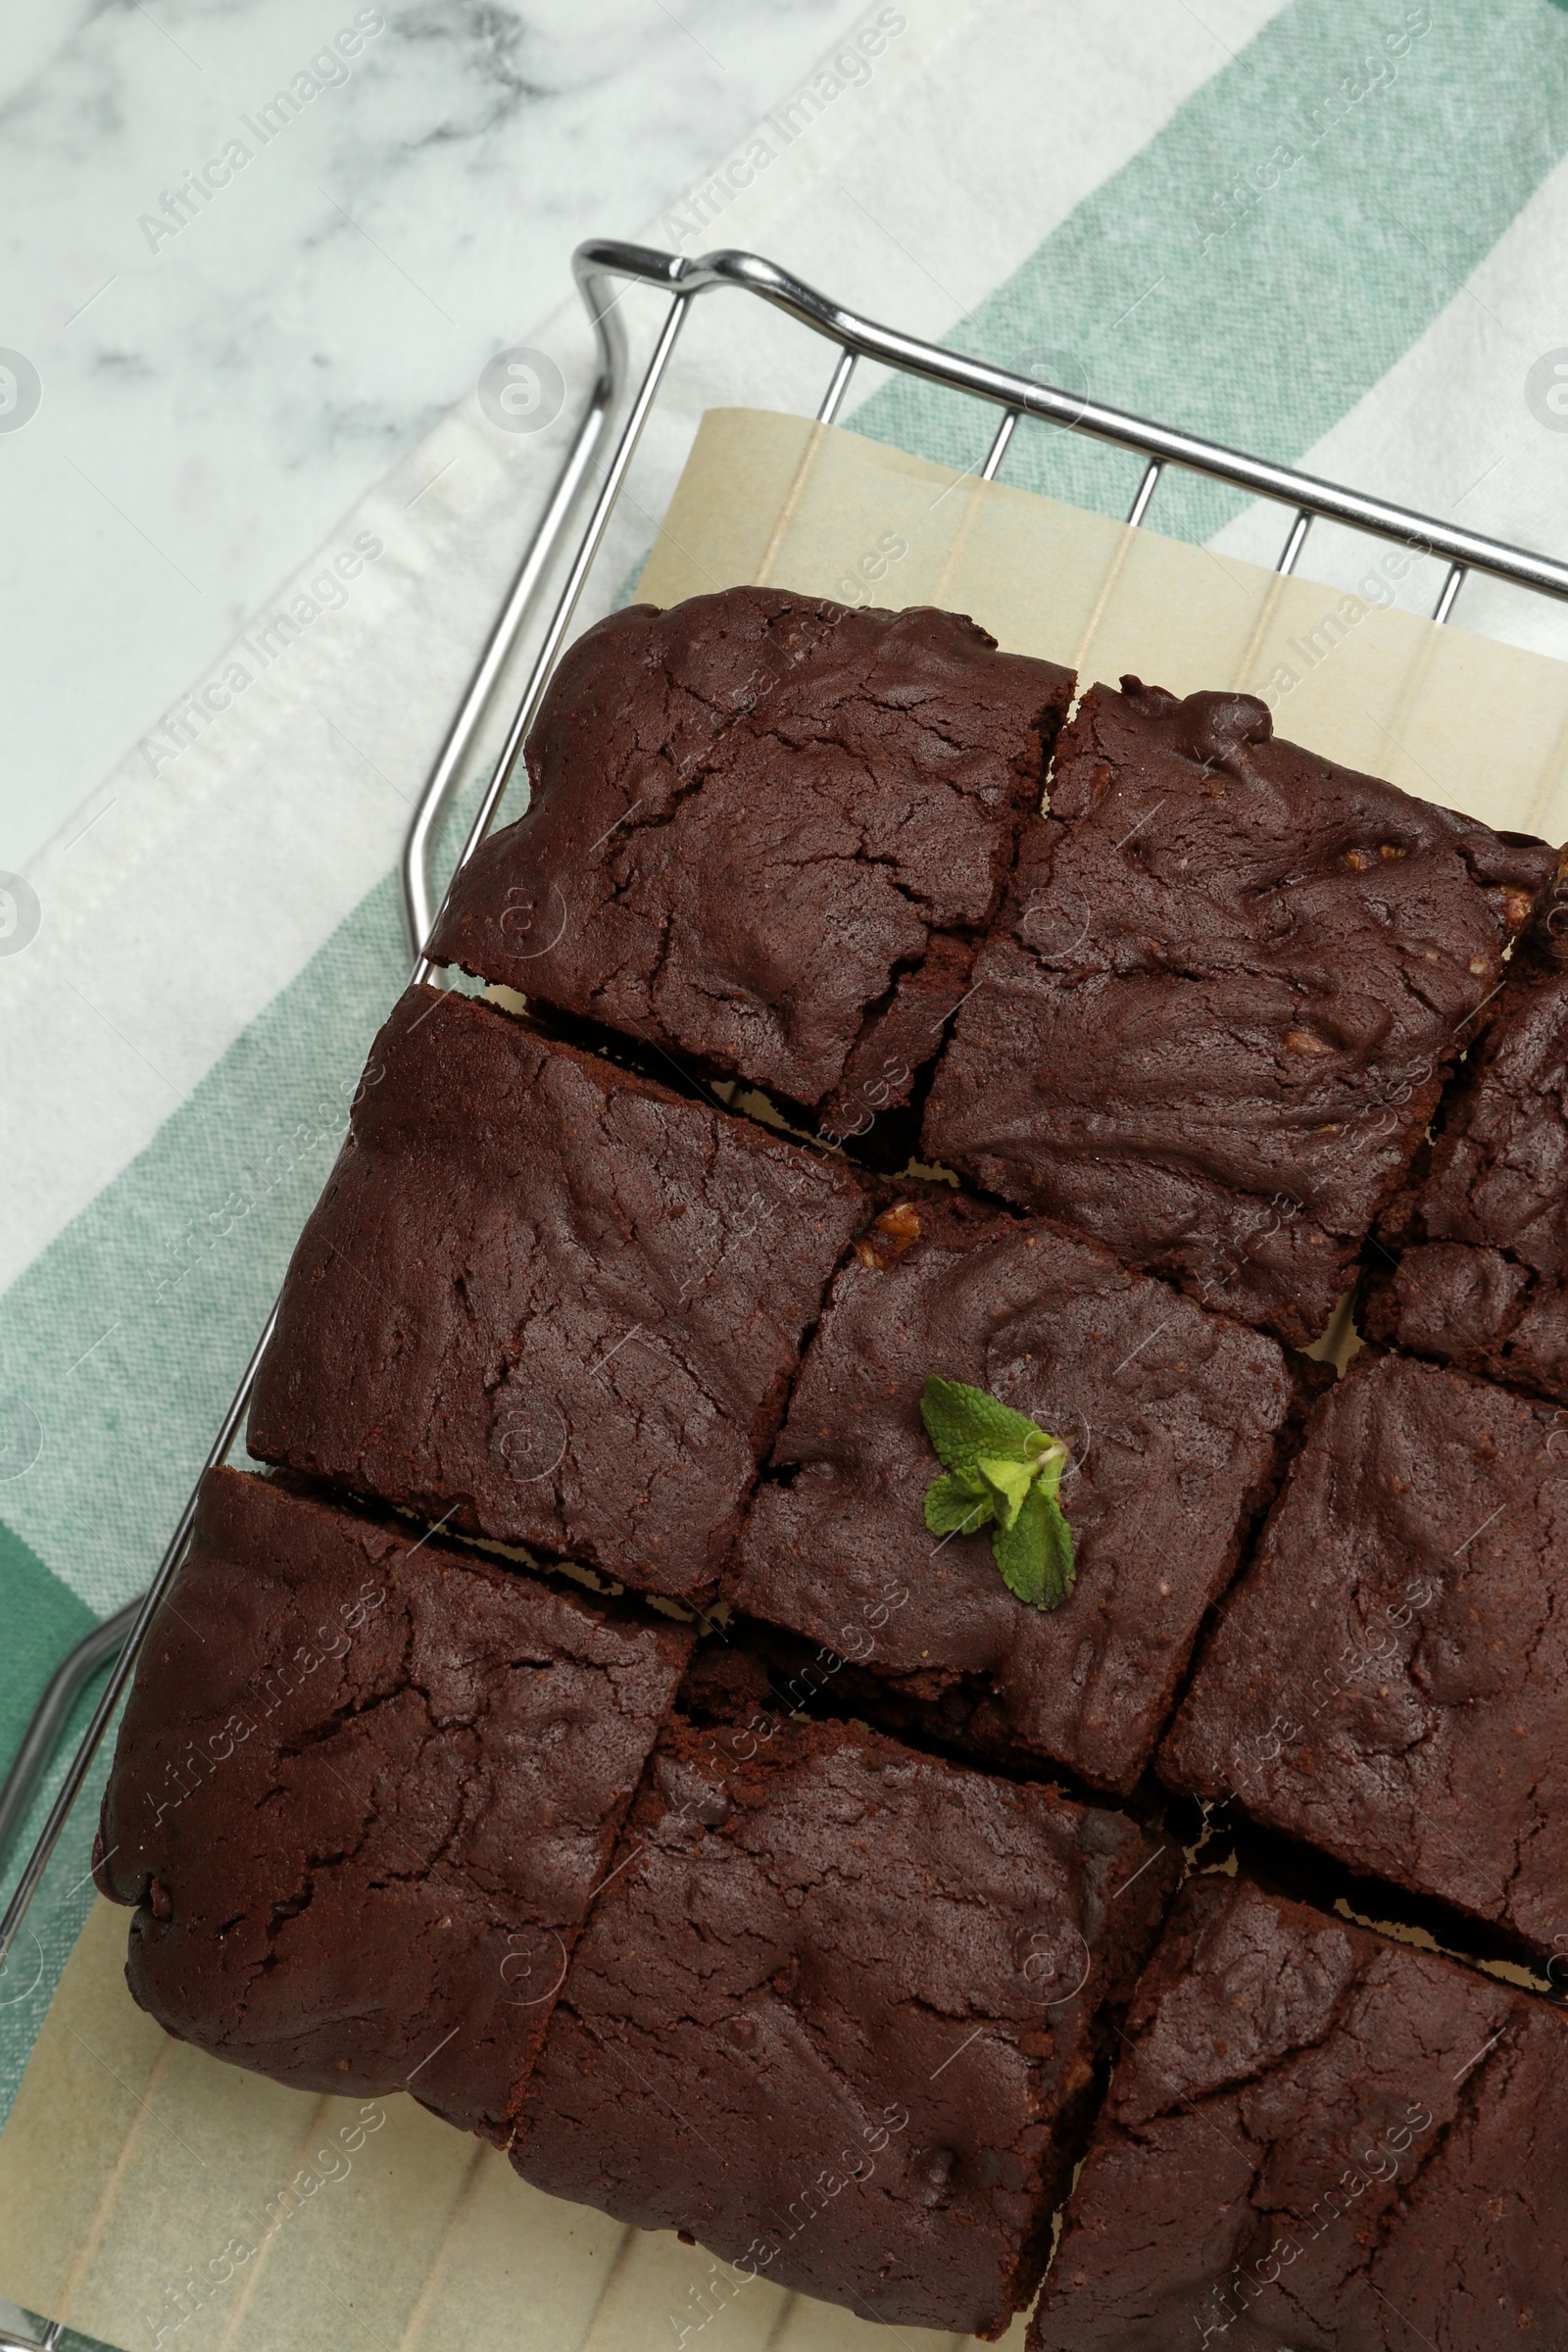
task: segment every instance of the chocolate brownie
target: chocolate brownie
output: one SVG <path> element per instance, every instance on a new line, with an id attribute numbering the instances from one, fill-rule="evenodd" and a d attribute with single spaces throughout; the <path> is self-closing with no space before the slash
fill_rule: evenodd
<path id="1" fill-rule="evenodd" d="M 139 1660 L 105 1795 L 95 1876 L 103 1893 L 134 1907 L 126 1976 L 134 1998 L 171 2033 L 218 2056 L 303 2088 L 367 2096 L 406 2087 L 451 2122 L 504 2140 L 580 1926 L 689 1653 L 690 1634 L 288 1491 L 270 1479 L 220 1469 L 204 1479 L 192 1544 Z"/>
<path id="2" fill-rule="evenodd" d="M 666 1728 L 559 2001 L 523 2110 L 513 2161 L 532 2183 L 647 2229 L 681 2229 L 737 2268 L 885 2323 L 998 2335 L 1032 2292 L 1044 2259 L 1052 2202 L 1064 2186 L 1094 2082 L 1103 2013 L 1124 2004 L 1177 1872 L 1129 1820 L 918 1754 L 859 1728 L 777 1722 L 758 1734 Z"/>
<path id="3" fill-rule="evenodd" d="M 858 610 L 770 588 L 735 588 L 663 611 L 637 605 L 589 629 L 561 662 L 526 747 L 533 801 L 524 817 L 492 837 L 460 875 L 431 946 L 432 956 L 820 1110 L 833 1132 L 856 1132 L 907 1095 L 966 987 L 976 939 L 999 906 L 1022 814 L 1040 807 L 1046 760 L 1073 691 L 1070 671 L 1002 652 L 972 620 L 935 610 Z"/>
<path id="4" fill-rule="evenodd" d="M 1549 2004 L 1451 1963 L 1226 1879 L 1198 1879 L 1186 1888 L 1133 2003 L 1116 2074 L 1076 2185 L 1027 2352 L 1162 2352 L 1207 2345 L 1240 2352 L 1557 2352 L 1568 2339 L 1568 2020 Z"/>
<path id="5" fill-rule="evenodd" d="M 1557 881 L 1515 951 L 1492 1025 L 1444 1103 L 1435 1140 L 1421 1154 L 1408 1186 L 1384 1213 L 1365 1320 L 1371 1335 L 1568 1404 L 1568 857 L 1566 852 Z"/>
<path id="6" fill-rule="evenodd" d="M 1544 1951 L 1568 1924 L 1568 1435 L 1559 1412 L 1440 1367 L 1388 1355 L 1358 1362 L 1315 1414 L 1251 1564 L 1230 1596 L 1158 1762 L 1164 1778 L 1209 1798 L 1234 1794 L 1256 1819 L 1323 1848 L 1352 1868 L 1447 1902 Z"/>
<path id="7" fill-rule="evenodd" d="M 249 1419 L 251 1452 L 471 1535 L 566 1553 L 628 1584 L 687 1600 L 711 1595 L 757 1469 L 777 1432 L 802 1337 L 867 1204 L 854 1178 L 824 1157 L 555 1043 L 480 1001 L 416 987 L 403 998 L 374 1046 L 345 1149 L 295 1250 Z"/>
<path id="8" fill-rule="evenodd" d="M 1092 687 L 1060 743 L 1048 815 L 1026 827 L 1004 913 L 981 954 L 923 1117 L 924 1152 L 1006 1199 L 1079 1228 L 1204 1299 L 1303 1347 L 1322 1334 L 1373 1221 L 1414 1154 L 1452 1059 L 1472 1038 L 1502 972 L 1503 952 L 1552 872 L 1552 853 L 1273 739 L 1267 706 L 1245 695 L 1200 693 L 1181 700 L 1128 677 L 1121 692 Z"/>
<path id="9" fill-rule="evenodd" d="M 970 1737 L 1050 1756 L 1102 1788 L 1129 1791 L 1152 1754 L 1204 1613 L 1233 1576 L 1243 1535 L 1269 1497 L 1293 1392 L 1280 1350 L 1269 1338 L 1202 1309 L 1081 1238 L 934 1189 L 873 1226 L 841 1271 L 804 1362 L 768 1476 L 758 1491 L 725 1591 L 740 1608 L 788 1628 L 889 1680 L 905 1697 L 960 1707 Z M 1048 1613 L 1015 1598 L 997 1569 L 989 1531 L 935 1540 L 925 1529 L 924 1494 L 941 1472 L 921 1420 L 922 1386 L 928 1373 L 982 1388 L 1064 1441 L 1073 1454 L 1059 1496 L 1073 1533 L 1078 1581 L 1067 1600 Z"/>

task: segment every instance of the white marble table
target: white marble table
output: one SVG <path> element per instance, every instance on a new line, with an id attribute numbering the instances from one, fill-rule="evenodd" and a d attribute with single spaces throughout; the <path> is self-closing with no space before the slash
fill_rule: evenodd
<path id="1" fill-rule="evenodd" d="M 0 374 L 0 595 L 5 760 L 0 765 L 0 868 L 21 868 L 345 512 L 476 379 L 492 354 L 526 337 L 569 291 L 569 252 L 587 233 L 634 234 L 746 131 L 861 12 L 853 0 L 465 0 L 360 8 L 350 0 L 62 1 L 0 16 L 1 353 L 18 352 L 37 375 L 37 408 L 25 367 Z"/>

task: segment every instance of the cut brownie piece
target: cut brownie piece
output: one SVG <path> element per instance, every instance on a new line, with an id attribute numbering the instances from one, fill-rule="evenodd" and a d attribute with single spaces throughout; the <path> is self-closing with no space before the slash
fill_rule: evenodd
<path id="1" fill-rule="evenodd" d="M 1232 1578 L 1243 1535 L 1269 1497 L 1293 1390 L 1275 1343 L 1128 1271 L 1100 1246 L 937 1190 L 877 1221 L 841 1272 L 804 1362 L 768 1477 L 759 1489 L 725 1591 L 742 1609 L 802 1634 L 896 1684 L 901 1696 L 963 1707 L 967 1737 L 1048 1755 L 1101 1788 L 1128 1791 L 1151 1757 L 1205 1611 Z M 1077 1586 L 1062 1606 L 1046 1613 L 1015 1598 L 996 1567 L 990 1531 L 936 1540 L 925 1530 L 924 1495 L 941 1471 L 921 1421 L 921 1389 L 929 1373 L 982 1388 L 1065 1442 L 1073 1454 L 1060 1494 L 1076 1549 Z"/>
<path id="2" fill-rule="evenodd" d="M 1028 2340 L 1029 2352 L 1171 2352 L 1174 2346 L 1224 2346 L 1228 2352 L 1557 2352 L 1568 2339 L 1568 2104 L 1562 2097 L 1568 2024 L 1558 2009 L 1451 1963 L 1225 1879 L 1200 1879 L 1187 1886 L 1135 1999 L 1122 2051 Z"/>
<path id="3" fill-rule="evenodd" d="M 1321 1336 L 1370 1228 L 1416 1150 L 1446 1075 L 1501 977 L 1503 951 L 1552 871 L 1551 853 L 1272 739 L 1267 706 L 1245 695 L 1196 694 L 1182 701 L 1128 677 L 1121 692 L 1093 687 L 1060 743 L 1048 816 L 1026 828 L 1006 910 L 984 950 L 926 1105 L 924 1151 L 1005 1198 L 1093 1234 L 1128 1259 L 1300 1347 Z"/>
<path id="4" fill-rule="evenodd" d="M 776 1434 L 802 1337 L 867 1204 L 853 1177 L 825 1158 L 555 1043 L 476 1000 L 416 987 L 403 998 L 373 1048 L 345 1149 L 296 1249 L 250 1411 L 251 1452 L 470 1534 L 569 1554 L 630 1585 L 694 1601 L 711 1595 L 757 1469 Z"/>
<path id="5" fill-rule="evenodd" d="M 754 1733 L 666 1729 L 564 1988 L 524 2107 L 513 2161 L 532 2183 L 648 2229 L 681 2229 L 738 2268 L 881 2322 L 997 2335 L 1032 2292 L 1044 2259 L 1052 2202 L 1066 2185 L 1100 2054 L 1099 2020 L 1124 2004 L 1177 1872 L 1129 1820 L 918 1754 L 858 1728 L 778 1722 Z"/>
<path id="6" fill-rule="evenodd" d="M 1447 1902 L 1544 1951 L 1568 1924 L 1568 1435 L 1557 1412 L 1447 1370 L 1389 1355 L 1357 1364 L 1315 1413 L 1252 1562 L 1231 1595 L 1158 1762 L 1171 1784 L 1210 1798 L 1234 1794 L 1256 1819 L 1319 1846 L 1355 1870 Z"/>
<path id="7" fill-rule="evenodd" d="M 461 873 L 431 945 L 432 956 L 821 1110 L 835 1133 L 859 1131 L 880 1108 L 905 1101 L 965 989 L 976 939 L 999 906 L 1022 814 L 1040 807 L 1046 760 L 1072 694 L 1072 674 L 1045 662 L 1004 654 L 972 620 L 935 610 L 857 610 L 769 588 L 735 588 L 664 611 L 635 606 L 591 628 L 562 661 L 526 748 L 533 802 L 525 817 L 492 837 Z"/>
<path id="8" fill-rule="evenodd" d="M 305 2089 L 368 2096 L 406 2087 L 451 2122 L 504 2140 L 582 1920 L 687 1659 L 691 1636 L 297 1494 L 268 1478 L 219 1469 L 204 1479 L 191 1549 L 146 1640 L 103 1802 L 96 1875 L 101 1891 L 135 1908 L 126 1975 L 134 1998 L 170 2032 L 218 2056 Z"/>
<path id="9" fill-rule="evenodd" d="M 1568 1404 L 1568 856 L 1566 852 L 1557 881 L 1515 951 L 1493 1024 L 1443 1106 L 1435 1141 L 1419 1158 L 1411 1184 L 1385 1213 L 1365 1319 L 1371 1335 Z"/>

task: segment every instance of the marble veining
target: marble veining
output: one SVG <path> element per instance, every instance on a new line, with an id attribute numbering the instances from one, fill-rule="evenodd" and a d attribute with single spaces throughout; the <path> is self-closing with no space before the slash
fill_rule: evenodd
<path id="1" fill-rule="evenodd" d="M 6 643 L 6 764 L 0 775 L 0 867 L 20 868 L 373 482 L 473 386 L 486 360 L 538 325 L 568 293 L 570 248 L 587 233 L 634 234 L 713 165 L 862 13 L 852 0 L 466 0 L 362 7 L 338 0 L 68 0 L 45 11 L 11 10 L 0 31 L 0 347 L 24 353 L 40 378 L 39 408 L 20 430 L 0 430 L 0 627 Z"/>

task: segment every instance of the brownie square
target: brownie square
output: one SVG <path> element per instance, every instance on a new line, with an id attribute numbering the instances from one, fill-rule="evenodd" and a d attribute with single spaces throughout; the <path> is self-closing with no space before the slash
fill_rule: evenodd
<path id="1" fill-rule="evenodd" d="M 1095 2077 L 1102 2013 L 1124 2004 L 1177 1872 L 1129 1820 L 918 1754 L 859 1728 L 782 1721 L 750 1733 L 666 1729 L 562 1993 L 524 2108 L 512 2159 L 530 2182 L 646 2229 L 680 2229 L 745 2274 L 844 2305 L 867 2320 L 996 2336 L 1032 2292 L 1044 2261 L 1052 2203 L 1065 2184 Z"/>
<path id="2" fill-rule="evenodd" d="M 1568 2022 L 1553 2006 L 1442 1959 L 1225 1879 L 1200 1879 L 1186 1887 L 1133 2004 L 1116 2072 L 1077 2184 L 1028 2344 L 1029 2352 L 1171 2352 L 1177 2345 L 1259 2352 L 1555 2352 L 1568 2340 L 1568 2103 L 1562 2099 Z"/>
<path id="3" fill-rule="evenodd" d="M 345 1148 L 295 1251 L 250 1414 L 251 1452 L 471 1535 L 570 1555 L 627 1584 L 690 1601 L 712 1594 L 760 1460 L 774 1440 L 803 1336 L 866 1204 L 855 1179 L 825 1158 L 556 1043 L 477 1000 L 416 987 L 399 1004 L 373 1049 Z"/>
<path id="4" fill-rule="evenodd" d="M 1230 1596 L 1158 1762 L 1170 1784 L 1212 1798 L 1234 1793 L 1255 1819 L 1318 1846 L 1355 1870 L 1443 1900 L 1543 1951 L 1568 1927 L 1568 1446 L 1558 1412 L 1445 1369 L 1391 1355 L 1357 1364 L 1316 1411 L 1251 1564 Z"/>
<path id="5" fill-rule="evenodd" d="M 1273 739 L 1267 706 L 1241 694 L 1175 697 L 1126 678 L 1121 692 L 1092 687 L 1060 743 L 1048 816 L 1026 827 L 1004 913 L 983 951 L 924 1111 L 924 1151 L 1004 1198 L 1084 1230 L 1129 1260 L 1300 1347 L 1322 1335 L 1377 1212 L 1399 1184 L 1456 1056 L 1501 977 L 1503 952 L 1552 870 L 1551 853 Z"/>
<path id="6" fill-rule="evenodd" d="M 218 1469 L 203 1480 L 192 1544 L 141 1654 L 104 1798 L 95 1877 L 111 1899 L 135 1906 L 126 1974 L 132 1996 L 173 2035 L 298 2088 L 369 2096 L 405 2087 L 452 2123 L 504 2140 L 585 1913 L 688 1655 L 691 1636 L 294 1493 L 269 1478 Z"/>
<path id="7" fill-rule="evenodd" d="M 770 588 L 735 588 L 670 609 L 634 606 L 588 630 L 561 662 L 526 747 L 532 804 L 521 820 L 493 836 L 460 874 L 431 945 L 431 956 L 818 1110 L 834 1133 L 861 1132 L 878 1110 L 905 1101 L 966 987 L 976 940 L 999 906 L 1022 814 L 1039 808 L 1047 758 L 1072 694 L 1073 674 L 1051 663 L 1003 653 L 973 621 L 945 612 L 858 610 Z"/>
<path id="8" fill-rule="evenodd" d="M 1365 1319 L 1372 1336 L 1568 1404 L 1568 858 L 1567 853 L 1555 887 L 1515 949 L 1492 1027 L 1471 1054 L 1442 1108 L 1435 1139 L 1418 1159 L 1409 1185 L 1384 1212 Z"/>
<path id="9" fill-rule="evenodd" d="M 873 1227 L 841 1271 L 804 1362 L 768 1476 L 759 1488 L 725 1591 L 740 1608 L 811 1639 L 963 1725 L 963 1738 L 1051 1757 L 1102 1788 L 1129 1791 L 1151 1757 L 1205 1612 L 1232 1578 L 1244 1534 L 1269 1498 L 1293 1391 L 1279 1348 L 1263 1335 L 1202 1309 L 1080 1238 L 934 1189 Z M 1014 1598 L 996 1566 L 989 1531 L 936 1540 L 925 1529 L 924 1494 L 941 1470 L 921 1421 L 921 1390 L 928 1373 L 972 1384 L 1019 1410 L 1072 1448 L 1059 1498 L 1073 1533 L 1078 1580 L 1068 1599 L 1048 1613 Z"/>

